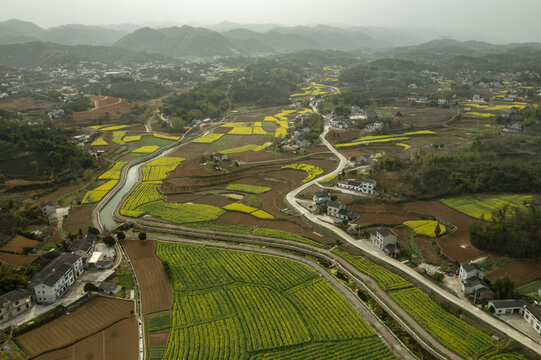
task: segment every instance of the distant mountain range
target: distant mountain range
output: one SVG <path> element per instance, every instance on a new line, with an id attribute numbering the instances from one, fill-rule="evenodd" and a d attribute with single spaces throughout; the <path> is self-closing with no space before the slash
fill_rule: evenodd
<path id="1" fill-rule="evenodd" d="M 370 58 L 393 57 L 416 60 L 421 59 L 435 61 L 455 56 L 466 55 L 476 56 L 496 53 L 520 47 L 528 47 L 537 50 L 541 49 L 541 44 L 522 44 L 496 45 L 480 41 L 432 40 L 436 33 L 426 29 L 411 28 L 391 29 L 368 27 L 341 27 L 324 25 L 285 27 L 272 24 L 240 24 L 228 22 L 202 27 L 182 26 L 152 27 L 139 27 L 133 24 L 102 26 L 74 25 L 66 25 L 45 29 L 32 23 L 18 20 L 0 21 L 0 44 L 17 44 L 33 42 L 44 42 L 65 45 L 88 45 L 113 47 L 111 58 L 142 58 L 141 52 L 177 58 L 186 57 L 213 57 L 262 55 L 295 52 L 308 49 L 346 51 L 355 55 L 368 54 Z M 59 52 L 80 53 L 84 47 L 73 51 L 48 44 L 56 56 Z M 121 49 L 130 50 L 125 55 Z M 41 47 L 33 45 L 34 51 Z M 99 50 L 100 56 L 105 55 Z"/>
<path id="2" fill-rule="evenodd" d="M 52 42 L 65 45 L 101 45 L 106 46 L 111 45 L 128 33 L 123 31 L 98 26 L 78 25 L 65 25 L 44 29 L 30 22 L 26 22 L 18 20 L 9 20 L 0 23 L 0 44 L 11 44 L 38 41 Z"/>

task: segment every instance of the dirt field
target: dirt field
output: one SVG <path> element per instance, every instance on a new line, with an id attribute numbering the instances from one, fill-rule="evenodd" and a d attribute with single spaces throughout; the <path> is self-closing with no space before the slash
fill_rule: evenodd
<path id="1" fill-rule="evenodd" d="M 127 359 L 125 360 L 137 359 L 138 355 L 138 333 L 137 322 L 134 317 L 120 321 L 100 332 L 84 339 L 64 349 L 51 352 L 36 358 L 36 360 L 77 360 L 81 359 L 96 360 L 116 360 Z"/>
<path id="2" fill-rule="evenodd" d="M 438 239 L 438 243 L 441 247 L 442 253 L 452 259 L 462 262 L 473 260 L 486 255 L 487 253 L 472 246 L 469 239 L 468 228 L 471 223 L 475 221 L 467 216 L 446 206 L 438 201 L 424 201 L 422 202 L 415 202 L 406 204 L 407 209 L 414 212 L 432 215 L 444 221 L 444 223 L 449 223 L 455 226 L 457 230 L 449 235 L 443 236 Z"/>
<path id="3" fill-rule="evenodd" d="M 103 298 L 97 298 L 68 315 L 64 315 L 59 318 L 36 329 L 17 337 L 16 340 L 23 350 L 32 357 L 37 356 L 46 352 L 64 347 L 86 338 L 99 332 L 117 322 L 124 319 L 132 318 L 134 309 L 134 305 L 133 301 L 129 301 Z"/>
<path id="4" fill-rule="evenodd" d="M 84 206 L 78 208 L 74 211 L 70 213 L 63 223 L 63 228 L 67 233 L 78 234 L 80 228 L 86 233 L 88 226 L 92 225 L 90 217 L 91 216 L 92 208 L 89 206 Z"/>
<path id="5" fill-rule="evenodd" d="M 128 114 L 131 110 L 133 104 L 129 103 L 124 99 L 109 97 L 91 97 L 91 104 L 96 105 L 88 111 L 81 112 L 77 112 L 72 115 L 77 122 L 85 123 L 105 117 L 105 113 L 109 113 L 110 120 L 114 120 L 119 118 L 123 115 Z"/>
<path id="6" fill-rule="evenodd" d="M 363 226 L 374 224 L 399 225 L 406 221 L 415 220 L 419 220 L 419 217 L 413 214 L 401 213 L 372 212 L 366 212 L 363 206 L 357 205 L 347 206 L 349 210 L 358 212 L 360 216 L 356 223 Z"/>
<path id="7" fill-rule="evenodd" d="M 0 251 L 3 252 L 10 252 L 22 254 L 25 247 L 32 247 L 32 248 L 40 244 L 40 242 L 35 240 L 29 239 L 19 235 L 14 238 L 8 243 L 1 247 L 0 246 Z"/>
<path id="8" fill-rule="evenodd" d="M 173 299 L 173 293 L 172 284 L 165 274 L 161 261 L 156 258 L 155 253 L 155 243 L 151 241 L 130 240 L 125 242 L 125 247 L 136 273 L 139 283 L 141 291 L 141 301 L 143 314 L 147 314 L 170 309 Z"/>
<path id="9" fill-rule="evenodd" d="M 540 278 L 541 278 L 541 264 L 537 264 L 524 261 L 514 260 L 498 268 L 488 272 L 486 275 L 489 280 L 493 281 L 497 279 L 502 277 L 507 276 L 515 282 L 515 286 L 518 287 L 524 285 Z"/>
<path id="10" fill-rule="evenodd" d="M 18 266 L 28 264 L 38 257 L 37 255 L 20 255 L 14 254 L 0 253 L 0 262 Z"/>
<path id="11" fill-rule="evenodd" d="M 56 202 L 59 198 L 77 190 L 81 188 L 84 184 L 72 185 L 63 186 L 59 188 L 55 191 L 42 197 L 37 201 L 40 203 L 47 201 Z"/>
<path id="12" fill-rule="evenodd" d="M 10 111 L 21 111 L 38 110 L 42 110 L 47 111 L 52 110 L 54 104 L 48 101 L 32 99 L 33 98 L 18 98 L 10 101 L 0 101 L 0 109 Z"/>
<path id="13" fill-rule="evenodd" d="M 148 343 L 149 349 L 150 349 L 155 346 L 162 345 L 167 345 L 168 337 L 169 339 L 170 329 L 165 329 L 163 330 L 157 331 L 149 333 L 148 334 Z"/>

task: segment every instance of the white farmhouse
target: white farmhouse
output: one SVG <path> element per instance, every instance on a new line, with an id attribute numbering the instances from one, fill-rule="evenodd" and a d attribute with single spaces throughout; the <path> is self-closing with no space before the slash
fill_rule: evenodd
<path id="1" fill-rule="evenodd" d="M 16 316 L 28 310 L 33 306 L 34 302 L 34 297 L 32 292 L 26 289 L 17 289 L 0 296 L 0 323 L 7 321 Z"/>
<path id="2" fill-rule="evenodd" d="M 541 308 L 538 304 L 532 305 L 527 303 L 524 307 L 524 319 L 535 329 L 537 333 L 541 334 Z"/>
<path id="3" fill-rule="evenodd" d="M 338 183 L 338 186 L 345 189 L 360 192 L 364 194 L 371 195 L 375 194 L 376 181 L 371 179 L 366 179 L 361 182 L 356 181 L 352 179 L 348 179 Z"/>
<path id="4" fill-rule="evenodd" d="M 31 281 L 31 286 L 34 290 L 37 303 L 51 304 L 60 298 L 83 272 L 83 263 L 80 255 L 69 253 L 65 253 L 56 258 L 37 274 Z"/>
<path id="5" fill-rule="evenodd" d="M 397 256 L 400 252 L 397 242 L 397 235 L 392 230 L 385 228 L 378 228 L 372 231 L 369 231 L 370 236 L 370 240 L 380 249 L 384 251 L 392 256 Z"/>

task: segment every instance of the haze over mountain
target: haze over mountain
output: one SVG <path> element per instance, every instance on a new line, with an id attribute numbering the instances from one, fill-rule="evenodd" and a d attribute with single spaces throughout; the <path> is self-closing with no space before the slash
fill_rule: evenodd
<path id="1" fill-rule="evenodd" d="M 419 57 L 438 60 L 456 56 L 477 56 L 500 52 L 519 47 L 526 47 L 538 50 L 541 46 L 537 43 L 522 43 L 518 41 L 512 44 L 500 45 L 475 40 L 463 42 L 439 36 L 437 31 L 425 28 L 407 27 L 398 29 L 358 26 L 332 26 L 320 24 L 309 26 L 282 26 L 271 24 L 241 24 L 227 21 L 205 27 L 183 26 L 171 26 L 167 23 L 153 22 L 152 27 L 129 24 L 103 26 L 71 24 L 58 26 L 45 29 L 33 23 L 12 19 L 0 23 L 0 44 L 17 44 L 33 42 L 54 43 L 37 47 L 43 52 L 47 47 L 53 55 L 52 59 L 58 57 L 59 51 L 69 54 L 68 58 L 78 54 L 82 48 L 60 48 L 53 44 L 72 45 L 110 46 L 115 48 L 113 58 L 128 59 L 142 52 L 178 58 L 187 57 L 216 57 L 261 55 L 292 52 L 309 49 L 347 51 L 357 55 L 369 53 L 372 58 L 385 56 L 412 59 Z M 130 50 L 127 55 L 120 54 L 122 49 Z M 23 66 L 28 66 L 29 62 L 23 61 Z M 9 51 L 20 48 L 11 47 Z M 100 47 L 98 54 L 104 52 Z M 87 56 L 84 50 L 83 59 Z"/>

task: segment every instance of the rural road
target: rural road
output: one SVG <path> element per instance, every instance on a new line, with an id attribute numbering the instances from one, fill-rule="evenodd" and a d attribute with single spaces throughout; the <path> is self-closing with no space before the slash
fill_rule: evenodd
<path id="1" fill-rule="evenodd" d="M 258 248 L 234 244 L 219 243 L 201 240 L 192 240 L 176 238 L 163 238 L 157 237 L 155 240 L 171 241 L 180 243 L 232 250 L 246 251 L 289 259 L 307 266 L 317 272 L 321 277 L 338 291 L 350 304 L 356 311 L 376 332 L 391 350 L 402 359 L 411 360 L 416 359 L 392 332 L 383 324 L 379 320 L 365 305 L 361 300 L 346 287 L 319 265 L 303 257 L 282 252 L 278 250 Z"/>
<path id="2" fill-rule="evenodd" d="M 304 207 L 298 204 L 295 198 L 301 192 L 321 179 L 321 176 L 290 192 L 286 196 L 287 203 L 308 220 L 331 231 L 350 244 L 373 257 L 385 262 L 395 268 L 400 270 L 423 285 L 430 290 L 478 318 L 504 334 L 526 346 L 541 355 L 541 345 L 505 323 L 476 307 L 467 301 L 460 298 L 441 288 L 417 272 L 406 265 L 386 255 L 385 253 L 361 246 L 358 241 L 344 231 L 335 226 L 322 221 Z M 325 138 L 329 128 L 327 124 L 324 131 L 320 136 L 322 143 L 326 145 L 340 160 L 338 167 L 331 173 L 324 175 L 324 177 L 340 173 L 345 167 L 347 163 L 347 159 L 334 148 Z"/>

